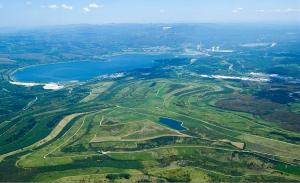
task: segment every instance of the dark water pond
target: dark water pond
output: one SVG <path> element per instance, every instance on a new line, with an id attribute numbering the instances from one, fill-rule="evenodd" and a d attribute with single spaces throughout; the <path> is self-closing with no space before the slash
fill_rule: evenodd
<path id="1" fill-rule="evenodd" d="M 162 117 L 161 117 L 159 122 L 162 124 L 163 124 L 173 129 L 181 131 L 186 130 L 187 130 L 184 126 L 183 128 L 183 123 L 179 121 L 177 121 L 173 119 Z"/>
<path id="2" fill-rule="evenodd" d="M 128 54 L 124 55 L 114 56 L 104 61 L 81 61 L 61 63 L 41 65 L 34 66 L 25 68 L 18 71 L 14 73 L 13 77 L 16 81 L 23 82 L 50 82 L 71 81 L 75 80 L 82 81 L 88 80 L 104 74 L 112 74 L 118 72 L 122 72 L 131 71 L 137 69 L 146 68 L 150 68 L 154 66 L 154 60 L 157 60 L 170 57 L 170 55 L 159 55 L 137 54 Z"/>

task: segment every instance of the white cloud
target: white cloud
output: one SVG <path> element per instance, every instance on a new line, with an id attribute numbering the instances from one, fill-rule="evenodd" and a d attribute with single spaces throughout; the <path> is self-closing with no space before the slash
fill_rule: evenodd
<path id="1" fill-rule="evenodd" d="M 25 4 L 27 5 L 31 5 L 33 3 L 30 1 L 26 1 Z"/>
<path id="2" fill-rule="evenodd" d="M 88 12 L 89 12 L 93 9 L 96 9 L 104 7 L 101 5 L 99 5 L 95 3 L 91 3 L 89 4 L 85 7 L 83 7 L 83 11 Z"/>
<path id="3" fill-rule="evenodd" d="M 266 11 L 263 9 L 258 9 L 260 10 L 256 10 L 256 12 L 260 13 L 264 13 Z"/>
<path id="4" fill-rule="evenodd" d="M 96 9 L 101 7 L 99 5 L 95 3 L 92 3 L 87 6 L 90 8 L 96 8 Z"/>
<path id="5" fill-rule="evenodd" d="M 237 8 L 233 10 L 232 9 L 232 13 L 238 13 L 244 10 L 244 8 Z"/>
<path id="6" fill-rule="evenodd" d="M 87 7 L 85 7 L 82 9 L 86 12 L 90 12 L 90 9 Z"/>
<path id="7" fill-rule="evenodd" d="M 61 4 L 61 8 L 68 10 L 72 10 L 73 8 L 73 7 L 65 4 Z"/>
<path id="8" fill-rule="evenodd" d="M 285 12 L 300 12 L 300 9 L 288 8 L 283 11 Z"/>
<path id="9" fill-rule="evenodd" d="M 256 10 L 256 12 L 261 13 L 300 13 L 300 9 L 290 8 L 286 8 L 288 9 L 272 9 L 266 10 L 262 9 Z"/>
<path id="10" fill-rule="evenodd" d="M 45 7 L 52 9 L 61 9 L 59 8 L 63 9 L 68 10 L 73 10 L 73 7 L 69 5 L 63 4 L 60 5 L 56 4 L 52 4 L 45 6 L 46 5 L 42 5 L 41 8 L 47 8 Z"/>
<path id="11" fill-rule="evenodd" d="M 49 7 L 47 8 L 54 9 L 58 9 L 60 7 L 56 4 L 52 4 L 47 6 Z"/>
<path id="12" fill-rule="evenodd" d="M 165 26 L 161 28 L 164 30 L 168 30 L 173 28 L 169 26 Z"/>

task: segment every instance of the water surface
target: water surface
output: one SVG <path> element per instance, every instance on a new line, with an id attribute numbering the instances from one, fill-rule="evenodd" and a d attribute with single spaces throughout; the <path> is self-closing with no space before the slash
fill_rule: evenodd
<path id="1" fill-rule="evenodd" d="M 173 129 L 180 131 L 187 130 L 184 126 L 183 128 L 183 123 L 179 121 L 173 119 L 162 117 L 161 117 L 159 122 Z"/>
<path id="2" fill-rule="evenodd" d="M 108 74 L 112 74 L 118 72 L 125 72 L 143 68 L 150 68 L 154 66 L 154 60 L 156 60 L 168 57 L 167 55 L 158 55 L 136 54 L 128 54 L 124 55 L 114 56 L 103 61 L 80 61 L 61 63 L 41 65 L 38 65 L 21 69 L 14 73 L 13 77 L 16 81 L 25 82 L 58 82 L 78 80 L 79 81 L 85 81 L 96 77 L 101 75 Z"/>

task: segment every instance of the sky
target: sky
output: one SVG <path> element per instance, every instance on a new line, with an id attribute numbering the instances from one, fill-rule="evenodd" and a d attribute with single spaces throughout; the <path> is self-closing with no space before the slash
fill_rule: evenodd
<path id="1" fill-rule="evenodd" d="M 300 24 L 300 0 L 92 0 L 94 1 L 86 0 L 0 0 L 0 27 L 19 27 L 42 26 L 54 25 L 77 24 L 96 24 L 119 23 L 277 23 Z"/>

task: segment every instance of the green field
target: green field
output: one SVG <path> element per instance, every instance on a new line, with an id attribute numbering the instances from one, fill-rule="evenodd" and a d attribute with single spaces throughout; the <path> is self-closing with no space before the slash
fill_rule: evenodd
<path id="1" fill-rule="evenodd" d="M 11 181 L 17 181 L 23 179 L 37 181 L 56 181 L 61 182 L 65 180 L 80 181 L 101 181 L 111 179 L 121 181 L 136 181 L 140 180 L 159 181 L 187 181 L 196 182 L 200 180 L 211 181 L 223 180 L 228 181 L 270 181 L 274 180 L 289 181 L 299 180 L 299 172 L 300 146 L 289 141 L 287 137 L 299 138 L 299 134 L 282 130 L 278 125 L 270 123 L 249 113 L 223 109 L 215 106 L 215 99 L 222 98 L 224 92 L 236 93 L 236 90 L 228 90 L 230 83 L 216 85 L 208 81 L 175 79 L 149 79 L 145 80 L 131 79 L 126 82 L 116 81 L 98 95 L 92 97 L 87 93 L 83 100 L 79 97 L 77 104 L 66 112 L 61 104 L 61 111 L 57 112 L 50 110 L 42 115 L 37 115 L 34 120 L 39 120 L 41 124 L 34 125 L 32 131 L 36 131 L 46 125 L 49 119 L 57 120 L 53 126 L 53 130 L 40 130 L 40 134 L 31 135 L 29 130 L 22 138 L 14 139 L 15 143 L 3 144 L 1 157 L 3 166 L 15 166 L 10 161 L 16 160 L 17 172 L 21 172 L 22 177 L 17 176 L 9 177 Z M 182 121 L 189 130 L 181 132 L 170 128 L 159 123 L 159 118 L 163 116 L 168 117 Z M 8 133 L 24 126 L 12 125 L 8 127 L 14 120 L 3 124 L 1 128 L 3 134 Z M 83 87 L 95 92 L 95 88 L 103 85 L 87 82 Z M 27 113 L 20 114 L 23 120 L 30 119 L 30 113 L 36 114 L 38 108 Z M 6 180 L 5 171 L 1 171 L 2 180 Z M 281 136 L 271 133 L 280 129 Z M 37 139 L 44 136 L 43 140 L 31 144 Z M 60 95 L 67 95 L 63 90 Z M 3 137 L 2 144 L 6 142 Z"/>
<path id="2" fill-rule="evenodd" d="M 37 35 L 21 38 L 0 36 L 5 54 L 0 55 L 0 182 L 196 182 L 300 182 L 300 92 L 298 41 L 282 42 L 283 47 L 267 48 L 246 48 L 238 46 L 244 41 L 233 42 L 241 35 L 230 37 L 223 36 L 225 45 L 229 43 L 236 52 L 222 53 L 202 50 L 205 54 L 188 54 L 187 52 L 198 45 L 200 41 L 196 40 L 192 45 L 187 44 L 202 35 L 179 32 L 182 25 L 177 25 L 179 33 L 157 33 L 158 29 L 153 29 L 145 37 L 143 28 L 140 34 L 130 37 L 117 32 L 115 27 L 106 27 L 105 32 L 116 39 L 97 34 L 98 28 L 91 34 L 72 33 L 73 37 L 66 36 L 51 40 L 44 40 Z M 97 60 L 101 62 L 112 55 L 120 55 L 135 52 L 142 54 L 158 49 L 155 45 L 149 48 L 151 40 L 161 40 L 172 46 L 173 58 L 156 60 L 153 68 L 138 69 L 126 72 L 120 77 L 99 77 L 83 81 L 61 82 L 65 88 L 58 90 L 44 90 L 41 86 L 27 87 L 14 85 L 10 83 L 13 72 L 21 68 L 33 65 L 79 60 Z M 162 118 L 176 120 L 187 130 L 181 130 L 161 122 Z M 25 38 L 41 41 L 31 46 Z M 117 29 L 127 31 L 126 35 L 132 30 L 124 25 Z M 273 39 L 282 36 L 286 39 L 286 34 L 268 35 Z M 269 79 L 271 81 L 260 81 L 255 74 Z M 127 50 L 128 45 L 134 45 L 139 48 Z M 270 72 L 278 75 L 269 76 Z"/>

